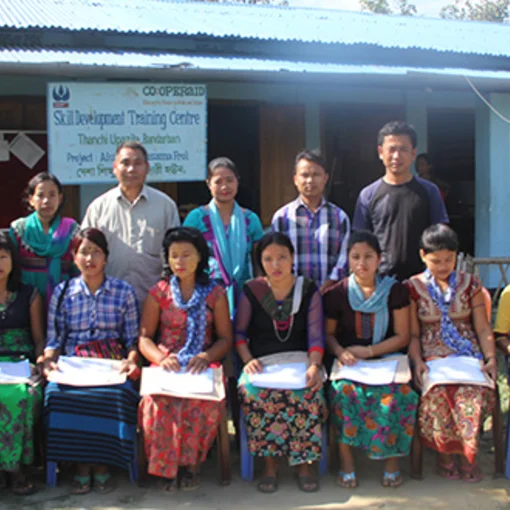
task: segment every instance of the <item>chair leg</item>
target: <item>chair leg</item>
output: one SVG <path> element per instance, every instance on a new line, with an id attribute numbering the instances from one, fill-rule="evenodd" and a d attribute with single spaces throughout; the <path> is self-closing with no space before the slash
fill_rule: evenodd
<path id="1" fill-rule="evenodd" d="M 418 419 L 416 421 L 411 447 L 411 478 L 418 480 L 423 480 L 423 445 L 419 433 L 419 428 Z"/>
<path id="2" fill-rule="evenodd" d="M 135 433 L 135 438 L 133 448 L 133 458 L 129 465 L 129 470 L 130 482 L 133 484 L 139 481 L 138 459 L 138 430 Z"/>
<path id="3" fill-rule="evenodd" d="M 238 396 L 237 383 L 237 379 L 234 377 L 230 377 L 227 382 L 228 402 L 230 409 L 235 431 L 236 443 L 237 447 L 239 447 L 240 441 L 239 423 L 240 407 Z"/>
<path id="4" fill-rule="evenodd" d="M 493 425 L 493 441 L 494 447 L 495 475 L 505 475 L 504 447 L 505 445 L 503 434 L 502 425 L 502 417 L 500 400 L 499 389 L 496 383 L 495 390 L 496 402 L 492 417 Z"/>
<path id="5" fill-rule="evenodd" d="M 46 483 L 48 487 L 52 488 L 56 487 L 57 481 L 57 463 L 53 461 L 47 461 L 46 464 Z"/>
<path id="6" fill-rule="evenodd" d="M 249 451 L 248 446 L 248 441 L 245 420 L 241 408 L 240 415 L 239 423 L 240 435 L 240 450 L 241 472 L 241 478 L 246 481 L 252 481 L 254 477 L 254 461 L 253 457 Z"/>
<path id="7" fill-rule="evenodd" d="M 219 468 L 220 480 L 219 478 L 220 485 L 229 485 L 231 481 L 230 443 L 229 439 L 228 428 L 227 410 L 224 406 L 218 428 L 217 440 L 219 464 Z"/>

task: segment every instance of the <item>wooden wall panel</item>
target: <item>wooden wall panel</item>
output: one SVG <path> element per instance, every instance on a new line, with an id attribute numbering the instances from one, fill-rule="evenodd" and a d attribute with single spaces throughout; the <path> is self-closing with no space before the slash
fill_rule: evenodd
<path id="1" fill-rule="evenodd" d="M 304 105 L 262 105 L 260 109 L 260 151 L 261 217 L 262 223 L 266 226 L 270 224 L 272 216 L 277 209 L 297 196 L 293 181 L 294 163 L 296 155 L 305 146 L 305 118 Z"/>

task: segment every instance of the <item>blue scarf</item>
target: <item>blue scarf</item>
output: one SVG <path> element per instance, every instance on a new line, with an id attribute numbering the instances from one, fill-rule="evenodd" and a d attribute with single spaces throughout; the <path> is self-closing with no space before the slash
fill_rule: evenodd
<path id="1" fill-rule="evenodd" d="M 355 279 L 354 274 L 349 275 L 348 290 L 348 298 L 351 308 L 355 311 L 363 313 L 375 315 L 374 328 L 372 339 L 372 344 L 376 344 L 384 340 L 386 335 L 389 324 L 389 319 L 388 300 L 391 289 L 396 282 L 394 278 L 387 276 L 384 277 L 376 276 L 376 284 L 374 292 L 369 298 L 365 298 L 361 289 Z"/>
<path id="2" fill-rule="evenodd" d="M 208 204 L 212 229 L 222 258 L 219 262 L 220 267 L 223 265 L 229 279 L 227 283 L 227 295 L 231 317 L 232 317 L 235 305 L 235 283 L 240 282 L 243 276 L 246 258 L 247 244 L 246 219 L 241 208 L 235 201 L 230 221 L 230 229 L 228 239 L 226 235 L 224 225 L 214 199 Z"/>
<path id="3" fill-rule="evenodd" d="M 482 353 L 475 353 L 471 342 L 462 336 L 450 318 L 448 313 L 451 303 L 455 301 L 456 287 L 456 273 L 454 270 L 450 275 L 448 281 L 448 287 L 444 294 L 441 290 L 430 271 L 427 269 L 424 274 L 426 279 L 427 289 L 433 301 L 439 309 L 441 313 L 440 331 L 442 342 L 458 356 L 467 356 L 482 359 Z"/>
<path id="4" fill-rule="evenodd" d="M 203 351 L 206 329 L 206 312 L 207 314 L 206 299 L 214 285 L 210 283 L 206 285 L 196 284 L 194 291 L 190 299 L 186 302 L 183 301 L 182 295 L 178 279 L 174 274 L 170 278 L 170 283 L 173 301 L 178 308 L 187 312 L 186 342 L 182 349 L 177 353 L 177 357 L 181 366 L 185 367 L 192 358 Z"/>

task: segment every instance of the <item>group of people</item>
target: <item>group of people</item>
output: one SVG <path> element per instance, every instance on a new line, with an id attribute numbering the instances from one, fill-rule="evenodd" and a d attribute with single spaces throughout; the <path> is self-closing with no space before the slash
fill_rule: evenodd
<path id="1" fill-rule="evenodd" d="M 319 152 L 303 150 L 296 158 L 294 181 L 299 197 L 276 212 L 270 230 L 265 235 L 258 215 L 235 202 L 240 177 L 233 161 L 222 157 L 210 162 L 206 179 L 212 201 L 190 212 L 181 228 L 176 205 L 168 196 L 144 184 L 149 170 L 147 150 L 138 142 L 126 142 L 118 147 L 112 169 L 120 185 L 91 202 L 81 225 L 60 215 L 63 198 L 60 182 L 51 174 L 38 174 L 27 185 L 27 202 L 33 213 L 13 222 L 9 234 L 0 233 L 0 361 L 31 360 L 31 383 L 0 385 L 0 484 L 21 495 L 35 491 L 26 469 L 34 460 L 34 424 L 43 420 L 47 460 L 74 463 L 72 493 L 109 492 L 116 486 L 108 466 L 127 468 L 133 459 L 137 426 L 142 430 L 148 473 L 157 477 L 162 491 L 195 490 L 200 484 L 200 468 L 213 442 L 226 402 L 153 394 L 140 397 L 137 386 L 142 362 L 171 371 L 201 373 L 230 359 L 225 375 L 237 383 L 237 398 L 247 430 L 249 452 L 264 459 L 264 471 L 256 487 L 267 494 L 278 489 L 278 459 L 283 456 L 296 468 L 298 488 L 308 493 L 320 489 L 313 463 L 321 458 L 322 430 L 329 416 L 335 426 L 340 462 L 337 484 L 350 489 L 358 486 L 352 447 L 363 449 L 371 458 L 386 459 L 381 482 L 387 488 L 402 484 L 398 458 L 408 455 L 416 424 L 424 444 L 439 453 L 439 474 L 450 479 L 481 480 L 481 473 L 476 461 L 481 427 L 495 400 L 490 388 L 467 385 L 440 385 L 419 399 L 428 360 L 461 354 L 482 360 L 484 372 L 496 378 L 495 344 L 485 311 L 481 284 L 475 277 L 455 271 L 458 242 L 436 185 L 411 173 L 417 143 L 415 129 L 403 122 L 390 122 L 379 131 L 378 151 L 386 173 L 360 192 L 352 224 L 347 214 L 323 195 L 329 175 Z M 336 358 L 342 365 L 408 352 L 415 379 L 403 384 L 369 385 L 341 379 L 325 384 L 325 369 Z M 45 381 L 58 366 L 59 356 L 95 357 L 121 360 L 119 370 L 127 375 L 126 383 L 107 386 L 71 386 Z M 252 385 L 252 375 L 262 371 L 269 358 L 294 352 L 306 354 L 306 387 L 299 389 L 269 389 Z M 502 317 L 498 331 L 504 349 L 510 322 Z"/>

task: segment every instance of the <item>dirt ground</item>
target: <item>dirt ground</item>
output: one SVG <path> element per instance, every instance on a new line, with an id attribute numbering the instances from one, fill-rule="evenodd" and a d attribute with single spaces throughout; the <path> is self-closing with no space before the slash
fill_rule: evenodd
<path id="1" fill-rule="evenodd" d="M 117 510 L 132 509 L 151 510 L 168 508 L 173 510 L 206 509 L 228 510 L 241 508 L 245 510 L 264 509 L 328 510 L 345 509 L 425 510 L 430 509 L 475 510 L 510 509 L 510 480 L 493 478 L 493 456 L 490 452 L 491 445 L 490 436 L 482 440 L 481 464 L 485 477 L 481 483 L 471 484 L 461 481 L 448 481 L 435 474 L 435 455 L 427 451 L 425 457 L 424 481 L 409 480 L 408 459 L 403 459 L 401 467 L 405 477 L 405 484 L 396 489 L 385 489 L 380 484 L 383 463 L 369 460 L 360 455 L 357 458 L 357 472 L 360 485 L 357 489 L 348 490 L 338 487 L 331 473 L 321 479 L 321 490 L 314 494 L 306 494 L 299 491 L 290 468 L 284 467 L 281 471 L 279 491 L 274 494 L 267 495 L 259 493 L 254 483 L 242 481 L 239 475 L 239 458 L 236 451 L 232 451 L 233 479 L 230 486 L 222 487 L 217 484 L 215 454 L 203 465 L 201 487 L 193 492 L 162 493 L 153 483 L 143 488 L 130 484 L 126 474 L 121 472 L 117 474 L 118 488 L 113 493 L 102 496 L 93 492 L 84 496 L 69 496 L 69 473 L 61 474 L 57 488 L 49 489 L 44 486 L 41 473 L 38 478 L 39 493 L 28 497 L 18 497 L 6 492 L 0 494 L 0 510 L 32 509 L 37 510 Z M 260 463 L 256 463 L 256 470 L 261 468 Z"/>

